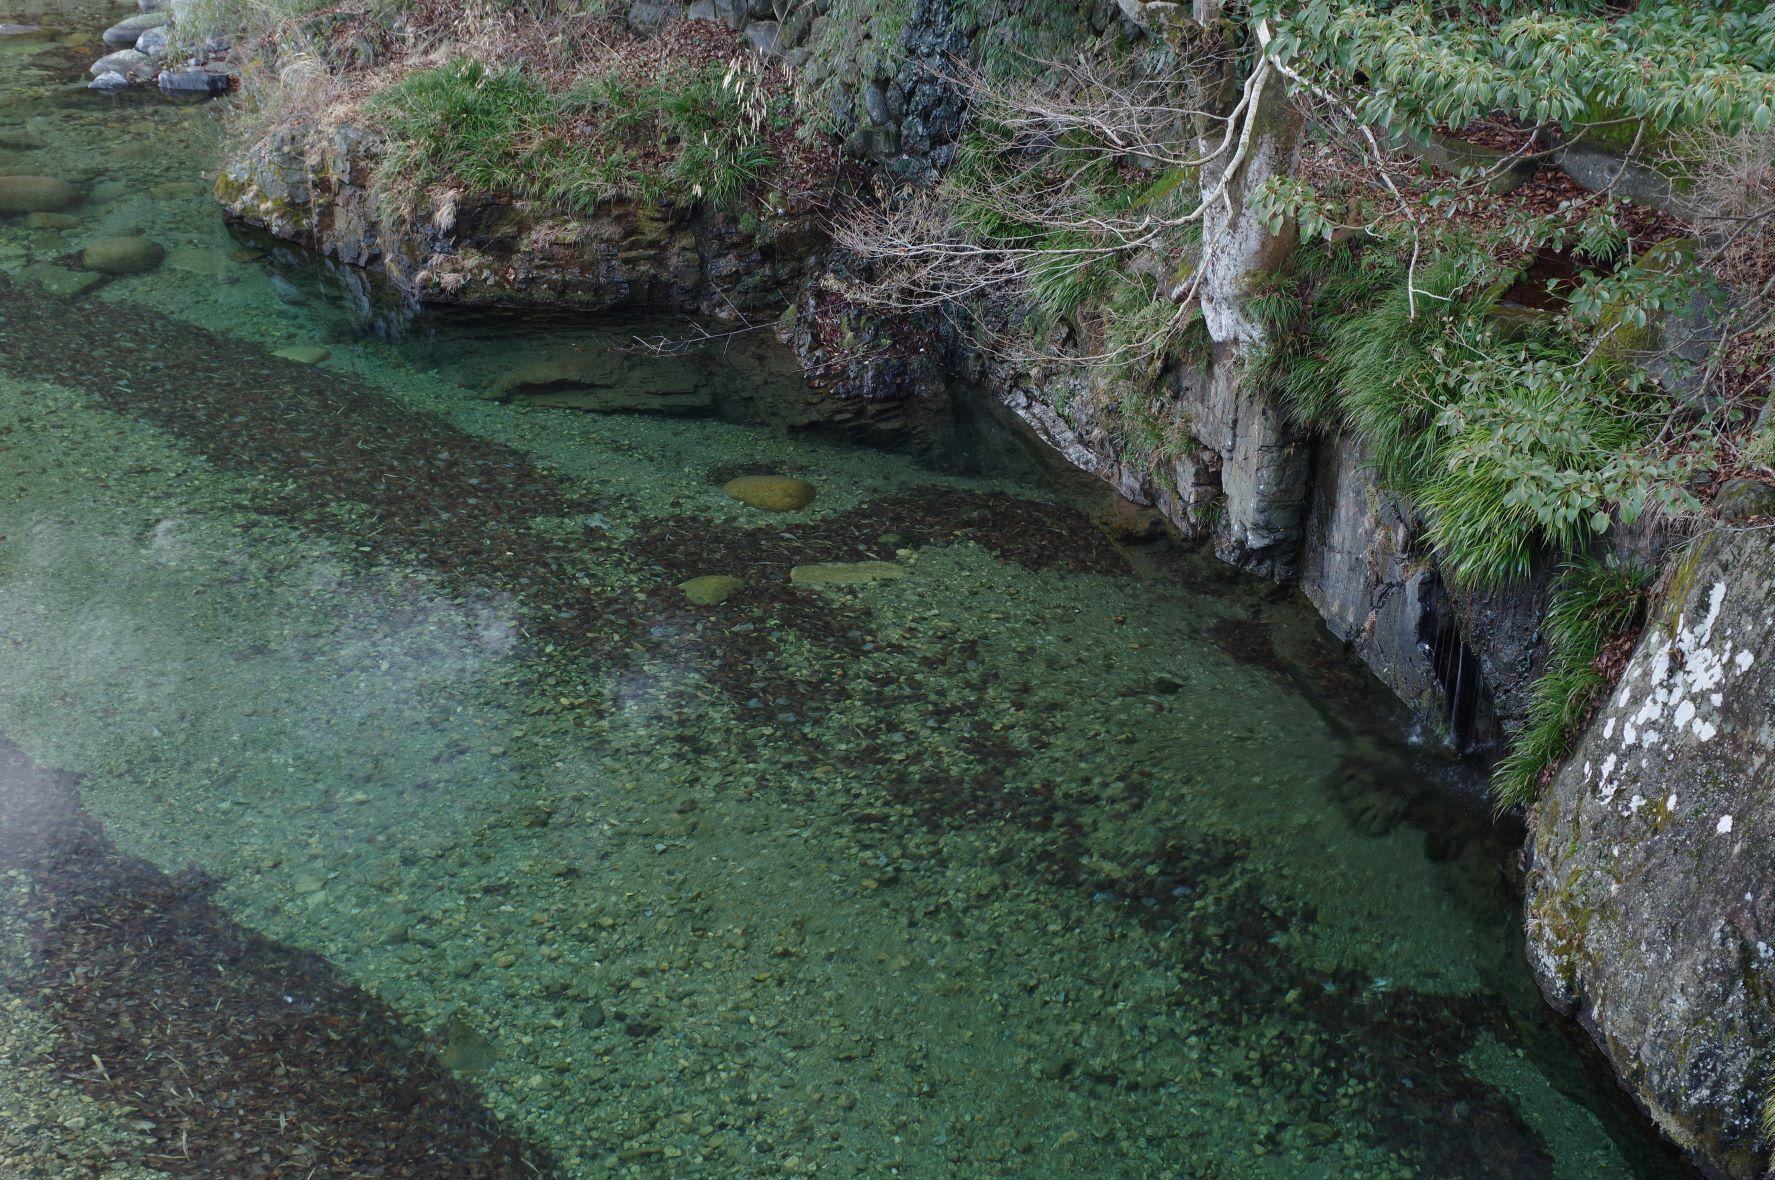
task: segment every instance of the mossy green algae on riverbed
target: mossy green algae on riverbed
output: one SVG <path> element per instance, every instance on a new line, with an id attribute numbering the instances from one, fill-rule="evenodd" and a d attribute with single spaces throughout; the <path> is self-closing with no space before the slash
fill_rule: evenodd
<path id="1" fill-rule="evenodd" d="M 316 950 L 426 1033 L 439 1056 L 570 1174 L 1557 1176 L 1656 1174 L 1663 1165 L 1606 1081 L 1584 1073 L 1522 971 L 1484 810 L 1452 803 L 1453 777 L 1346 704 L 1374 692 L 1322 644 L 1301 605 L 1184 553 L 1126 555 L 1041 486 L 935 475 L 907 460 L 723 422 L 519 410 L 480 399 L 490 380 L 541 350 L 609 349 L 620 327 L 422 319 L 394 340 L 362 333 L 378 304 L 356 275 L 269 267 L 227 238 L 193 174 L 214 141 L 215 108 L 115 104 L 46 89 L 4 109 L 32 168 L 82 186 L 72 229 L 0 219 L 0 271 L 59 268 L 94 240 L 134 234 L 168 249 L 164 266 L 63 299 L 26 280 L 5 292 L 0 359 L 0 729 L 39 761 L 82 774 L 82 799 L 124 852 L 207 874 L 233 918 L 284 943 Z M 767 515 L 728 498 L 721 485 L 749 474 L 788 474 L 816 486 L 812 505 Z M 905 575 L 854 587 L 793 585 L 798 565 L 890 561 Z M 733 385 L 783 377 L 762 351 L 706 361 Z M 742 580 L 721 604 L 691 604 L 677 586 L 705 574 Z M 293 346 L 331 350 L 316 367 L 274 356 Z"/>
<path id="2" fill-rule="evenodd" d="M 1432 866 L 1412 828 L 1357 837 L 1322 785 L 1352 751 L 1270 673 L 1226 659 L 1202 634 L 1215 619 L 1271 610 L 1247 595 L 1212 599 L 1113 572 L 1030 571 L 971 543 L 921 547 L 901 582 L 809 593 L 834 615 L 727 605 L 706 616 L 668 601 L 661 552 L 586 543 L 585 580 L 611 599 L 621 656 L 525 638 L 555 588 L 479 588 L 413 560 L 361 504 L 312 504 L 299 521 L 242 507 L 278 503 L 293 473 L 221 471 L 72 390 L 9 384 L 8 627 L 14 688 L 0 702 L 6 728 L 43 758 L 87 772 L 86 797 L 122 842 L 168 865 L 199 864 L 222 879 L 222 899 L 249 924 L 322 951 L 442 1038 L 506 1115 L 594 1174 L 608 1162 L 725 1169 L 810 1164 L 1223 1174 L 1463 1172 L 1484 1154 L 1438 1111 L 1463 1102 L 1465 1127 L 1533 1173 L 1548 1164 L 1506 1101 L 1458 1065 L 1424 1066 L 1427 1045 L 1458 1053 L 1481 1027 L 1512 1040 L 1506 1009 L 1533 997 L 1486 998 L 1509 952 L 1486 944 L 1508 919 L 1459 886 L 1481 863 Z M 837 698 L 810 723 L 804 701 L 760 700 L 706 670 L 729 633 L 771 629 L 775 681 Z M 874 455 L 860 465 L 935 497 L 977 491 Z M 552 473 L 617 514 L 588 434 L 582 473 Z M 799 470 L 835 482 L 849 475 L 849 453 L 808 447 Z M 1588 1168 L 1613 1150 L 1599 1129 L 1579 1144 Z M 1548 1089 L 1564 1126 L 1599 1124 Z M 741 448 L 789 444 L 708 424 Z M 685 490 L 718 520 L 719 485 Z M 816 618 L 859 635 L 809 633 Z M 628 536 L 658 526 L 625 512 Z"/>

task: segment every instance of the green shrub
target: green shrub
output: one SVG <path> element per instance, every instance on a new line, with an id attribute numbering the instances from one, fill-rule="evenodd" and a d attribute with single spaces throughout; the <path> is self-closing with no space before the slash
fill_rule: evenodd
<path id="1" fill-rule="evenodd" d="M 1492 787 L 1499 809 L 1527 805 L 1536 798 L 1544 769 L 1561 761 L 1609 680 L 1598 662 L 1608 642 L 1631 632 L 1641 621 L 1652 576 L 1644 566 L 1610 560 L 1584 559 L 1568 564 L 1563 570 L 1543 627 L 1548 652 L 1546 668 L 1533 685 L 1526 723 L 1494 770 Z"/>

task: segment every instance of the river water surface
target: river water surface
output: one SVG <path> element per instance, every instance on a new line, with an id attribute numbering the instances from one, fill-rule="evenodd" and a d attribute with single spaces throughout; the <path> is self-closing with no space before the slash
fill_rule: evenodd
<path id="1" fill-rule="evenodd" d="M 230 236 L 207 193 L 224 107 L 89 95 L 80 83 L 117 8 L 70 3 L 0 15 L 46 31 L 0 39 L 0 173 L 62 177 L 84 192 L 66 220 L 0 217 L 0 1174 L 7 1176 L 948 1175 L 1222 1177 L 1610 1177 L 1682 1175 L 1574 1034 L 1543 1007 L 1522 963 L 1508 868 L 1517 834 L 1492 827 L 1475 775 L 1406 740 L 1407 726 L 1298 600 L 1180 548 L 1120 545 L 1091 523 L 1089 501 L 1028 471 L 1004 436 L 976 432 L 963 468 L 830 444 L 724 416 L 666 418 L 499 405 L 480 393 L 537 357 L 654 363 L 613 353 L 631 325 L 379 312 L 363 284 L 285 250 Z M 694 360 L 724 397 L 798 379 L 763 342 Z M 792 474 L 818 488 L 807 509 L 766 514 L 723 495 L 722 483 L 747 472 Z M 142 234 L 168 251 L 156 270 L 89 284 L 82 247 Z M 891 562 L 900 576 L 852 586 L 791 584 L 798 564 Z M 678 584 L 717 573 L 743 582 L 725 603 L 695 606 Z M 274 354 L 316 345 L 331 355 L 313 366 Z"/>

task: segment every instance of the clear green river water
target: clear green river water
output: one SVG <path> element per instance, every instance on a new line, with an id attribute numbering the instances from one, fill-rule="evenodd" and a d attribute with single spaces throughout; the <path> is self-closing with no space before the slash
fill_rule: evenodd
<path id="1" fill-rule="evenodd" d="M 83 192 L 65 218 L 0 217 L 0 1176 L 443 1176 L 1640 1177 L 1684 1175 L 1582 1042 L 1543 1006 L 1522 963 L 1510 874 L 1518 832 L 1492 825 L 1477 776 L 1424 745 L 1298 599 L 1178 546 L 1117 544 L 1090 522 L 1090 497 L 1041 473 L 991 422 L 964 432 L 944 463 L 834 444 L 727 415 L 669 418 L 499 405 L 480 394 L 520 364 L 594 354 L 635 369 L 655 362 L 616 351 L 635 325 L 393 310 L 358 277 L 226 229 L 208 191 L 226 108 L 83 90 L 100 31 L 127 10 L 74 0 L 0 15 L 44 31 L 0 38 L 0 173 L 60 177 Z M 767 340 L 693 361 L 730 408 L 800 380 Z M 791 474 L 818 489 L 810 507 L 767 514 L 723 495 L 722 483 L 747 472 Z M 141 234 L 167 251 L 152 272 L 98 281 L 78 264 L 86 245 Z M 792 566 L 887 561 L 900 576 L 854 585 L 794 585 Z M 699 607 L 677 587 L 702 574 L 741 579 L 731 599 Z M 274 354 L 314 345 L 330 354 L 313 366 Z"/>

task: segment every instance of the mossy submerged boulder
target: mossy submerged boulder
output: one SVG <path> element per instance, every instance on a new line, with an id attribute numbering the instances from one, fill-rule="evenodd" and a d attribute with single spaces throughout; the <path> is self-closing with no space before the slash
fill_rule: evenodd
<path id="1" fill-rule="evenodd" d="M 94 242 L 81 253 L 81 264 L 84 269 L 107 275 L 122 276 L 144 273 L 158 267 L 167 255 L 163 246 L 142 237 L 124 237 Z"/>
<path id="2" fill-rule="evenodd" d="M 815 487 L 806 481 L 781 475 L 753 475 L 739 477 L 727 482 L 722 489 L 727 496 L 751 507 L 767 511 L 791 511 L 801 509 L 812 503 L 817 494 Z"/>
<path id="3" fill-rule="evenodd" d="M 0 176 L 0 214 L 23 214 L 58 211 L 80 200 L 80 190 L 71 183 L 57 178 L 32 175 Z"/>
<path id="4" fill-rule="evenodd" d="M 689 579 L 677 587 L 692 604 L 699 606 L 713 606 L 725 602 L 742 588 L 743 583 L 739 578 L 729 575 L 705 575 Z"/>

